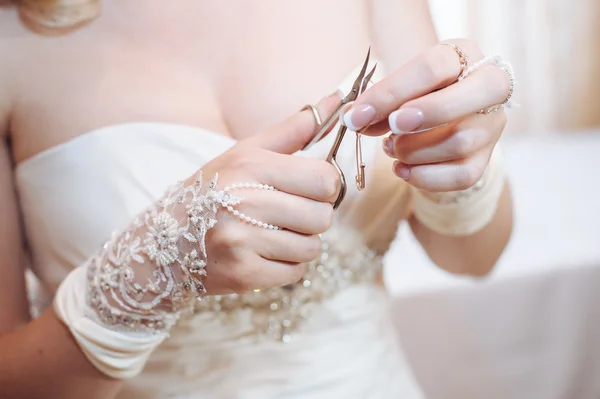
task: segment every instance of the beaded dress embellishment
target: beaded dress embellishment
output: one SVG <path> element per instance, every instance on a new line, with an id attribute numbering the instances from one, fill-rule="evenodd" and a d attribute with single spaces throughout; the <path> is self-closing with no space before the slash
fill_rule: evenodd
<path id="1" fill-rule="evenodd" d="M 228 317 L 235 317 L 238 311 L 250 310 L 253 330 L 256 335 L 285 342 L 291 341 L 294 331 L 300 328 L 303 320 L 310 317 L 311 309 L 351 285 L 363 283 L 375 283 L 382 269 L 382 257 L 366 247 L 355 234 L 337 227 L 322 235 L 322 251 L 320 257 L 307 265 L 307 271 L 301 280 L 297 283 L 281 287 L 238 295 L 208 296 L 196 303 L 195 312 L 211 312 L 223 323 L 227 323 Z"/>

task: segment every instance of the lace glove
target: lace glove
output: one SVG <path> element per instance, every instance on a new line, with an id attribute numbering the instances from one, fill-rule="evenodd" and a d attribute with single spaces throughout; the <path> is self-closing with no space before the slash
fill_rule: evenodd
<path id="1" fill-rule="evenodd" d="M 56 313 L 69 327 L 89 360 L 102 371 L 115 378 L 127 378 L 139 373 L 153 350 L 168 336 L 168 332 L 183 312 L 190 311 L 195 300 L 206 293 L 203 283 L 207 256 L 205 245 L 205 235 L 216 223 L 216 214 L 219 207 L 230 207 L 241 202 L 226 190 L 217 190 L 217 177 L 205 184 L 200 172 L 197 179 L 187 186 L 181 183 L 170 189 L 162 199 L 136 217 L 123 231 L 117 234 L 84 266 L 73 271 L 60 286 L 55 301 Z"/>

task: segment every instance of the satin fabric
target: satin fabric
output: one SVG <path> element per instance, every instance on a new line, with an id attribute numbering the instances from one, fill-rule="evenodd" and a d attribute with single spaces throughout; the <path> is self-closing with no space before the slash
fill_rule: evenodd
<path id="1" fill-rule="evenodd" d="M 140 376 L 127 381 L 119 399 L 200 398 L 223 399 L 280 398 L 286 399 L 305 398 L 365 398 L 380 399 L 421 397 L 404 358 L 393 327 L 389 321 L 388 296 L 380 286 L 371 282 L 349 287 L 317 306 L 289 344 L 250 334 L 249 310 L 241 310 L 225 321 L 203 314 L 184 320 L 154 353 Z M 71 269 L 81 265 L 109 238 L 112 231 L 126 225 L 135 215 L 160 197 L 167 186 L 187 177 L 236 143 L 232 139 L 195 127 L 155 123 L 130 123 L 101 128 L 39 154 L 17 166 L 16 177 L 33 262 L 31 268 L 51 296 Z M 345 206 L 336 217 L 335 229 L 354 229 L 351 209 L 357 198 L 357 189 L 350 183 Z M 351 182 L 354 169 L 354 139 L 347 139 L 342 146 L 339 159 Z M 363 144 L 365 162 L 372 162 L 381 144 L 378 139 L 367 139 Z M 331 135 L 302 156 L 324 157 L 334 140 Z M 340 87 L 347 90 L 350 80 Z"/>

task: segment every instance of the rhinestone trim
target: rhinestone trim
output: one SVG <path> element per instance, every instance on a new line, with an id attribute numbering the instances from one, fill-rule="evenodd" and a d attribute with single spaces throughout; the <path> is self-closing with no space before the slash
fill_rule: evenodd
<path id="1" fill-rule="evenodd" d="M 369 249 L 349 232 L 331 231 L 323 235 L 322 253 L 318 259 L 308 264 L 306 273 L 299 282 L 282 287 L 242 294 L 235 294 L 219 296 L 207 296 L 195 305 L 195 313 L 208 312 L 225 324 L 229 317 L 234 317 L 242 310 L 251 310 L 251 319 L 255 334 L 284 342 L 289 342 L 294 332 L 301 328 L 303 321 L 309 317 L 314 307 L 352 285 L 363 283 L 375 283 L 382 269 L 382 257 Z"/>

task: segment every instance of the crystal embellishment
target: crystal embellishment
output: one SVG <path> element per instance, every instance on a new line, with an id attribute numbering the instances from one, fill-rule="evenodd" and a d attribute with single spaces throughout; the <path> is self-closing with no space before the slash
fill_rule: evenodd
<path id="1" fill-rule="evenodd" d="M 241 201 L 229 193 L 216 189 L 218 176 L 205 185 L 200 172 L 193 184 L 187 186 L 182 182 L 171 188 L 160 201 L 143 212 L 122 232 L 114 235 L 99 254 L 93 258 L 88 266 L 88 304 L 93 317 L 111 328 L 130 331 L 161 332 L 170 329 L 176 322 L 182 313 L 193 309 L 194 300 L 206 294 L 203 282 L 207 257 L 205 245 L 205 235 L 217 222 L 216 215 L 219 208 L 237 204 Z"/>
<path id="2" fill-rule="evenodd" d="M 311 312 L 324 301 L 333 297 L 341 291 L 356 284 L 374 284 L 382 271 L 382 257 L 364 245 L 357 234 L 338 228 L 334 228 L 322 236 L 322 252 L 318 259 L 308 264 L 306 273 L 299 282 L 281 287 L 247 293 L 218 296 L 207 296 L 200 302 L 196 303 L 195 312 L 208 313 L 225 324 L 239 316 L 242 317 L 243 312 L 250 310 L 252 327 L 255 335 L 264 338 L 290 342 L 305 320 L 310 317 Z"/>
<path id="3" fill-rule="evenodd" d="M 181 183 L 170 189 L 160 201 L 140 214 L 127 228 L 112 238 L 88 264 L 88 302 L 90 316 L 108 327 L 120 331 L 167 332 L 183 317 L 194 317 L 194 313 L 201 313 L 224 322 L 250 312 L 255 335 L 287 342 L 293 339 L 294 334 L 317 306 L 352 285 L 375 282 L 381 271 L 382 258 L 366 247 L 356 232 L 350 229 L 334 228 L 322 235 L 322 251 L 319 258 L 307 265 L 306 273 L 299 282 L 282 287 L 256 291 L 248 293 L 217 296 L 206 295 L 203 280 L 206 275 L 207 256 L 204 236 L 217 224 L 216 213 L 221 208 L 235 215 L 234 207 L 242 201 L 229 192 L 241 188 L 275 190 L 269 186 L 244 183 L 217 190 L 217 176 L 206 184 L 199 174 L 194 183 L 188 186 Z M 260 226 L 257 221 L 256 226 L 272 229 L 277 227 L 268 225 Z"/>

